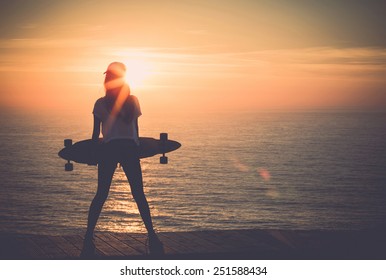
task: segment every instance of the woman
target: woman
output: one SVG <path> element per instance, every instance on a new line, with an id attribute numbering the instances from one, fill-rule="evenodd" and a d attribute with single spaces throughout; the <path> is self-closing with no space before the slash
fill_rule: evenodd
<path id="1" fill-rule="evenodd" d="M 142 172 L 139 157 L 139 138 L 138 117 L 141 116 L 141 112 L 138 100 L 135 96 L 130 95 L 130 90 L 128 86 L 124 81 L 126 69 L 125 65 L 119 62 L 114 62 L 109 65 L 107 70 L 104 83 L 106 95 L 96 101 L 93 112 L 94 118 L 94 124 L 92 138 L 97 144 L 100 132 L 100 127 L 102 127 L 103 142 L 101 146 L 101 155 L 98 162 L 98 188 L 89 210 L 87 229 L 84 240 L 83 248 L 81 256 L 85 257 L 94 255 L 95 249 L 93 236 L 95 227 L 104 203 L 107 198 L 114 172 L 118 163 L 120 163 L 124 171 L 130 185 L 132 194 L 144 223 L 148 234 L 148 243 L 150 253 L 163 253 L 163 246 L 156 234 L 153 227 L 149 206 L 143 190 Z"/>

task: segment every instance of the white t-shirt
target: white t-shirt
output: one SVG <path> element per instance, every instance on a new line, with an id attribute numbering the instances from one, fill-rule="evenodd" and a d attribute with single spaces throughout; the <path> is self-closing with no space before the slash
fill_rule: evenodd
<path id="1" fill-rule="evenodd" d="M 139 145 L 138 133 L 136 127 L 136 121 L 138 117 L 142 115 L 138 99 L 135 96 L 131 95 L 134 105 L 133 120 L 128 123 L 118 116 L 114 117 L 108 109 L 105 101 L 105 97 L 99 98 L 94 105 L 93 114 L 97 117 L 102 121 L 102 128 L 103 142 L 107 143 L 108 142 L 114 139 L 131 139 L 135 141 Z"/>

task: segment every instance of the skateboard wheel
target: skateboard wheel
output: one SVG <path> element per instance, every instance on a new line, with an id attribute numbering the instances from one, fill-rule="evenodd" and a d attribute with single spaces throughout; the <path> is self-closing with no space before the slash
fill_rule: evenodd
<path id="1" fill-rule="evenodd" d="M 168 134 L 166 133 L 160 133 L 160 139 L 162 142 L 166 142 L 168 139 Z"/>
<path id="2" fill-rule="evenodd" d="M 168 164 L 168 157 L 164 156 L 161 156 L 160 159 L 160 164 Z"/>
<path id="3" fill-rule="evenodd" d="M 69 162 L 65 164 L 65 171 L 73 171 L 73 164 Z"/>
<path id="4" fill-rule="evenodd" d="M 72 139 L 65 139 L 64 142 L 64 146 L 67 147 L 73 146 L 72 145 Z"/>

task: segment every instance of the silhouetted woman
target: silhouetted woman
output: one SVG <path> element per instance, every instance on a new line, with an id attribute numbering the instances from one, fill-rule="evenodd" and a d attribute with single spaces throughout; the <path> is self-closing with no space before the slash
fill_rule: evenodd
<path id="1" fill-rule="evenodd" d="M 103 142 L 101 146 L 101 155 L 98 162 L 98 188 L 89 210 L 87 229 L 84 240 L 82 255 L 84 257 L 92 256 L 95 252 L 95 248 L 93 236 L 95 227 L 103 206 L 107 198 L 114 172 L 119 162 L 122 166 L 131 188 L 131 192 L 136 203 L 148 233 L 149 249 L 150 253 L 163 253 L 163 246 L 156 234 L 153 227 L 149 206 L 143 190 L 142 172 L 139 157 L 139 136 L 138 117 L 141 116 L 141 112 L 138 100 L 135 96 L 130 95 L 130 90 L 124 79 L 126 69 L 125 65 L 119 62 L 113 62 L 107 68 L 104 84 L 106 93 L 104 97 L 98 99 L 95 104 L 93 112 L 94 118 L 94 124 L 92 138 L 97 143 L 100 132 L 100 127 L 102 127 Z"/>

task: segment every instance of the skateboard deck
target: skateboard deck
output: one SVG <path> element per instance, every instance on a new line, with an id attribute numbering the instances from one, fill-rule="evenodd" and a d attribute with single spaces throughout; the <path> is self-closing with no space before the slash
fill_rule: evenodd
<path id="1" fill-rule="evenodd" d="M 102 139 L 99 139 L 98 143 L 96 143 L 91 139 L 80 141 L 73 144 L 71 139 L 64 139 L 65 147 L 58 152 L 58 156 L 68 161 L 65 166 L 65 171 L 73 171 L 73 165 L 71 161 L 78 163 L 92 165 L 97 165 L 99 157 L 99 151 L 102 143 Z M 160 161 L 161 164 L 168 164 L 168 159 L 165 155 L 165 153 L 171 152 L 181 147 L 180 143 L 176 141 L 167 139 L 167 133 L 160 133 L 160 139 L 158 139 L 147 137 L 140 137 L 139 140 L 140 158 L 146 158 L 161 154 Z"/>

